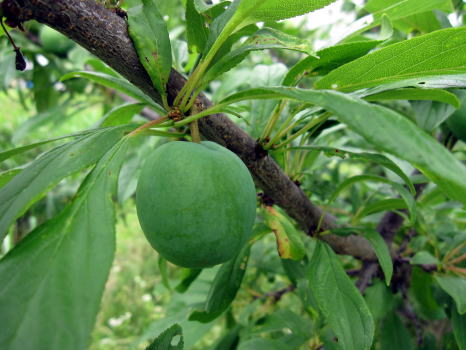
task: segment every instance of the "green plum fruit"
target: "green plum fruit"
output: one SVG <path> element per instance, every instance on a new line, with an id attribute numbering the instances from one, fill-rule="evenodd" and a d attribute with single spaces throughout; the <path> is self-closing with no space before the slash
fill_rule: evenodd
<path id="1" fill-rule="evenodd" d="M 160 255 L 169 261 L 182 267 L 197 268 L 210 267 L 227 261 L 237 255 L 250 236 L 255 218 L 256 206 L 256 195 L 254 183 L 248 169 L 234 153 L 215 143 L 207 141 L 200 143 L 173 141 L 160 146 L 147 158 L 140 175 L 136 193 L 136 202 L 138 217 L 142 228 L 149 242 Z"/>

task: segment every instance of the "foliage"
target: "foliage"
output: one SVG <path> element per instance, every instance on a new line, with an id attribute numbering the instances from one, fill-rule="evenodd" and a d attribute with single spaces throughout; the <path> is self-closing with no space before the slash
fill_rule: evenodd
<path id="1" fill-rule="evenodd" d="M 118 72 L 55 30 L 58 22 L 48 27 L 33 21 L 23 23 L 25 33 L 9 27 L 9 34 L 28 62 L 25 72 L 15 71 L 15 54 L 3 30 L 0 35 L 0 105 L 5 106 L 0 115 L 0 268 L 0 349 L 206 349 L 210 350 L 295 349 L 355 349 L 430 348 L 466 349 L 466 198 L 466 146 L 463 139 L 464 99 L 466 84 L 464 2 L 445 0 L 369 0 L 361 7 L 351 1 L 307 1 L 245 0 L 223 1 L 186 0 L 182 1 L 130 0 L 100 2 L 127 22 L 134 49 L 156 94 L 131 83 Z M 198 120 L 217 113 L 229 114 L 234 124 L 256 139 L 254 166 L 260 167 L 264 159 L 273 159 L 291 181 L 287 193 L 278 193 L 256 178 L 258 197 L 252 237 L 234 258 L 216 267 L 190 270 L 167 263 L 144 239 L 135 214 L 135 194 L 141 167 L 152 151 L 172 139 L 197 142 Z M 347 12 L 341 22 L 310 29 L 308 18 L 332 18 L 325 11 L 325 6 Z M 289 206 L 301 207 L 311 226 L 290 217 Z M 174 68 L 187 77 L 176 93 L 170 78 Z M 345 36 L 334 39 L 325 26 L 345 26 Z M 245 142 L 234 150 L 245 160 L 251 158 Z M 201 105 L 198 98 L 204 91 L 213 102 L 209 107 Z M 302 195 L 302 203 L 285 203 L 292 193 Z M 367 246 L 354 248 L 351 241 L 362 237 Z M 360 260 L 354 249 L 366 250 L 369 260 Z M 323 40 L 328 47 L 314 49 Z M 12 17 L 1 20 L 14 26 Z M 2 0 L 2 10 L 11 1 Z"/>

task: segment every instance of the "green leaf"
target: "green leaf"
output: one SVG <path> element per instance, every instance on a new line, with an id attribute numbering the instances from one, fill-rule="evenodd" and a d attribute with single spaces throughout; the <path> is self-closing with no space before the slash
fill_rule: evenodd
<path id="1" fill-rule="evenodd" d="M 435 264 L 435 265 L 439 264 L 439 262 L 437 258 L 436 258 L 430 253 L 426 251 L 418 251 L 411 259 L 410 263 L 416 265 L 431 264 Z"/>
<path id="2" fill-rule="evenodd" d="M 191 52 L 195 51 L 199 53 L 203 52 L 208 38 L 209 32 L 205 22 L 205 19 L 203 15 L 199 13 L 196 7 L 196 0 L 186 0 L 186 34 L 189 48 Z"/>
<path id="3" fill-rule="evenodd" d="M 235 0 L 233 4 L 237 4 L 237 9 L 229 24 L 233 22 L 236 26 L 243 27 L 249 24 L 260 22 L 265 22 L 276 21 L 289 18 L 294 17 L 308 13 L 324 7 L 335 1 L 336 0 L 309 0 L 305 1 L 299 0 L 289 0 L 285 2 L 281 0 Z"/>
<path id="4" fill-rule="evenodd" d="M 466 58 L 464 54 L 466 38 L 466 26 L 457 28 L 448 28 L 390 45 L 344 65 L 331 72 L 313 85 L 318 89 L 333 89 L 348 92 L 390 83 L 398 82 L 414 78 L 422 81 L 427 77 L 466 74 Z"/>
<path id="5" fill-rule="evenodd" d="M 435 320 L 444 319 L 446 315 L 442 307 L 437 303 L 433 290 L 434 279 L 433 279 L 432 275 L 427 273 L 418 267 L 413 267 L 412 272 L 410 286 L 410 298 L 415 307 L 417 314 L 428 320 Z"/>
<path id="6" fill-rule="evenodd" d="M 435 279 L 442 289 L 453 298 L 456 304 L 457 310 L 460 315 L 464 315 L 466 312 L 466 292 L 465 294 L 466 286 L 466 279 L 458 277 L 450 276 L 444 276 L 436 275 Z"/>
<path id="7" fill-rule="evenodd" d="M 162 115 L 166 113 L 163 107 L 158 104 L 147 95 L 126 80 L 124 79 L 107 74 L 98 72 L 82 71 L 74 71 L 66 74 L 62 76 L 60 80 L 62 81 L 73 78 L 79 77 L 86 78 L 99 84 L 103 85 L 121 92 L 127 95 L 136 99 L 141 102 L 145 103 L 152 107 L 155 111 Z"/>
<path id="8" fill-rule="evenodd" d="M 127 104 L 115 107 L 108 112 L 102 119 L 99 124 L 99 127 L 105 127 L 121 125 L 130 123 L 133 116 L 141 112 L 141 110 L 147 105 L 144 103 L 134 103 L 132 104 Z"/>
<path id="9" fill-rule="evenodd" d="M 196 279 L 200 274 L 202 271 L 202 269 L 192 269 L 184 268 L 183 270 L 182 268 L 183 274 L 180 282 L 175 288 L 175 290 L 179 293 L 183 293 L 187 291 L 190 286 Z"/>
<path id="10" fill-rule="evenodd" d="M 451 320 L 455 337 L 459 350 L 466 350 L 466 315 L 459 315 L 455 309 L 453 308 L 451 312 L 452 312 Z"/>
<path id="11" fill-rule="evenodd" d="M 115 215 L 112 197 L 115 193 L 119 169 L 125 154 L 125 141 L 121 141 L 106 153 L 86 179 L 71 203 L 57 216 L 35 229 L 0 261 L 0 280 L 9 282 L 0 285 L 0 321 L 2 328 L 0 335 L 0 348 L 12 350 L 36 349 L 41 350 L 82 350 L 87 348 L 90 336 L 99 308 L 100 301 L 112 262 L 115 248 Z"/>
<path id="12" fill-rule="evenodd" d="M 65 177 L 70 175 L 91 165 L 98 161 L 102 156 L 122 138 L 127 131 L 132 128 L 126 126 L 98 129 L 71 142 L 57 147 L 39 157 L 26 167 L 0 190 L 0 238 L 4 237 L 10 224 L 26 209 L 52 187 Z"/>
<path id="13" fill-rule="evenodd" d="M 296 85 L 299 79 L 306 73 L 322 75 L 326 74 L 330 71 L 344 64 L 354 60 L 366 54 L 377 46 L 382 41 L 374 40 L 368 40 L 370 41 L 355 42 L 338 45 L 323 49 L 317 52 L 316 56 L 308 56 L 291 67 L 283 81 L 283 85 L 288 86 L 292 86 Z"/>
<path id="14" fill-rule="evenodd" d="M 447 91 L 439 89 L 429 89 L 407 88 L 385 91 L 365 97 L 363 98 L 367 101 L 399 100 L 420 100 L 437 101 L 449 104 L 456 108 L 460 108 L 460 101 L 456 95 Z"/>
<path id="15" fill-rule="evenodd" d="M 363 235 L 371 244 L 374 250 L 385 276 L 385 281 L 387 286 L 389 285 L 393 274 L 393 263 L 391 258 L 390 251 L 385 241 L 378 231 L 374 230 L 364 230 Z"/>
<path id="16" fill-rule="evenodd" d="M 247 55 L 252 51 L 271 49 L 283 49 L 292 50 L 309 54 L 312 54 L 312 48 L 310 42 L 295 37 L 271 28 L 262 28 L 253 35 L 244 43 L 240 46 L 227 54 L 213 64 L 209 69 L 202 80 L 202 84 L 205 85 L 219 76 L 233 68 L 246 58 Z"/>
<path id="17" fill-rule="evenodd" d="M 294 349 L 282 341 L 263 338 L 254 338 L 241 342 L 236 350 L 265 350 L 263 349 L 272 350 L 290 350 Z"/>
<path id="18" fill-rule="evenodd" d="M 364 152 L 358 153 L 336 148 L 321 146 L 300 146 L 296 147 L 290 147 L 291 150 L 298 149 L 304 149 L 315 150 L 323 152 L 328 157 L 332 156 L 336 156 L 340 158 L 344 158 L 348 157 L 355 160 L 359 160 L 378 164 L 390 170 L 396 174 L 402 179 L 403 179 L 413 195 L 416 193 L 414 186 L 411 180 L 403 171 L 398 165 L 384 155 L 373 153 Z"/>
<path id="19" fill-rule="evenodd" d="M 301 241 L 300 234 L 286 216 L 276 207 L 266 207 L 265 211 L 264 211 L 266 223 L 274 233 L 276 237 L 277 245 L 279 254 L 282 259 L 286 259 L 301 260 L 305 255 L 305 248 L 303 242 Z"/>
<path id="20" fill-rule="evenodd" d="M 409 350 L 413 349 L 411 341 L 411 337 L 408 331 L 404 325 L 395 312 L 391 312 L 384 320 L 381 327 L 380 342 L 380 350 L 391 350 L 395 349 L 400 350 Z"/>
<path id="21" fill-rule="evenodd" d="M 292 88 L 261 88 L 246 90 L 230 96 L 223 100 L 217 108 L 239 101 L 254 99 L 280 99 L 285 98 L 310 103 L 321 106 L 334 113 L 340 121 L 346 124 L 354 131 L 362 136 L 369 142 L 384 151 L 392 154 L 411 163 L 452 198 L 466 204 L 466 169 L 463 164 L 451 154 L 448 150 L 406 118 L 396 112 L 381 106 L 370 104 L 356 97 L 333 91 L 317 91 Z"/>
<path id="22" fill-rule="evenodd" d="M 329 246 L 322 242 L 316 240 L 316 246 L 310 264 L 310 274 L 309 283 L 314 297 L 321 311 L 325 317 L 329 325 L 337 336 L 342 349 L 349 350 L 361 350 L 370 349 L 374 334 L 374 322 L 370 312 L 363 298 L 347 275 L 340 263 L 336 255 Z"/>
<path id="23" fill-rule="evenodd" d="M 184 346 L 183 336 L 182 329 L 178 324 L 174 324 L 174 325 L 162 332 L 146 350 L 183 350 Z"/>
<path id="24" fill-rule="evenodd" d="M 388 198 L 390 199 L 385 199 L 371 203 L 365 205 L 357 211 L 352 220 L 356 222 L 362 218 L 377 213 L 385 211 L 394 211 L 403 209 L 407 209 L 405 201 L 399 198 Z"/>
<path id="25" fill-rule="evenodd" d="M 13 169 L 3 172 L 0 173 L 0 188 L 4 186 L 16 176 L 21 170 L 22 169 Z"/>
<path id="26" fill-rule="evenodd" d="M 134 43 L 141 62 L 149 75 L 155 88 L 159 91 L 162 96 L 166 98 L 166 87 L 171 70 L 172 64 L 172 57 L 170 40 L 168 30 L 165 22 L 156 5 L 155 0 L 142 0 L 142 5 L 128 9 L 128 15 L 129 33 Z"/>
<path id="27" fill-rule="evenodd" d="M 348 187 L 357 182 L 364 182 L 371 181 L 380 182 L 388 184 L 398 191 L 400 195 L 405 202 L 409 212 L 410 216 L 410 220 L 413 225 L 416 219 L 416 203 L 415 199 L 412 194 L 401 185 L 383 177 L 371 175 L 358 175 L 347 179 L 340 183 L 330 197 L 328 201 L 328 206 L 332 202 L 338 197 L 340 193 Z"/>
<path id="28" fill-rule="evenodd" d="M 190 315 L 189 320 L 194 321 L 198 321 L 203 323 L 207 323 L 213 320 L 222 314 L 228 307 L 234 299 L 240 286 L 245 273 L 250 252 L 250 247 L 247 243 L 236 257 L 222 265 L 218 271 L 213 282 L 208 294 L 207 298 L 202 311 L 195 311 Z"/>
<path id="29" fill-rule="evenodd" d="M 369 0 L 365 6 L 365 10 L 372 13 L 376 18 L 380 18 L 384 15 L 386 15 L 392 20 L 403 18 L 417 13 L 421 13 L 432 10 L 442 10 L 448 12 L 453 10 L 450 0 L 424 0 L 420 2 L 416 0 Z"/>
<path id="30" fill-rule="evenodd" d="M 84 135 L 86 132 L 82 133 L 80 133 L 71 135 L 67 135 L 42 141 L 31 144 L 25 146 L 19 147 L 12 149 L 6 151 L 0 152 L 0 162 L 1 162 L 12 157 L 43 145 L 53 142 L 68 138 L 78 137 Z"/>

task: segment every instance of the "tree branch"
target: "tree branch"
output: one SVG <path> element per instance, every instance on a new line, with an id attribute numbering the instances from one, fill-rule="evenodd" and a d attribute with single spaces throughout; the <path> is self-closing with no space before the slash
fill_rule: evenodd
<path id="1" fill-rule="evenodd" d="M 128 33 L 126 21 L 92 0 L 69 0 L 65 1 L 49 0 L 3 0 L 2 5 L 3 13 L 9 23 L 18 23 L 34 19 L 57 30 L 81 45 L 106 63 L 155 100 L 160 102 L 160 97 L 153 87 L 150 79 L 140 62 Z M 241 158 L 253 175 L 257 185 L 295 220 L 306 233 L 313 234 L 323 211 L 311 202 L 299 187 L 292 182 L 270 156 L 261 157 L 256 150 L 256 142 L 224 115 L 218 114 L 201 119 L 199 125 L 201 133 L 205 138 L 216 142 L 228 148 Z M 337 253 L 350 255 L 365 260 L 375 260 L 375 255 L 368 241 L 361 237 L 352 235 L 345 237 L 329 234 L 320 238 L 329 243 Z M 173 69 L 167 87 L 170 103 L 187 80 Z M 327 230 L 335 227 L 335 221 L 332 216 L 326 215 L 321 226 L 321 230 Z M 206 108 L 212 104 L 204 95 L 200 95 L 197 104 Z"/>

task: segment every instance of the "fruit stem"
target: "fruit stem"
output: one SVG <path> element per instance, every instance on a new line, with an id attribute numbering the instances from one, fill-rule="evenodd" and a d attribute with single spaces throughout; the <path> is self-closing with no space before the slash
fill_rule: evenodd
<path id="1" fill-rule="evenodd" d="M 153 126 L 156 125 L 160 124 L 168 119 L 168 115 L 166 115 L 162 117 L 151 121 L 139 127 L 131 132 L 128 136 L 131 137 L 135 136 L 144 130 Z"/>
<path id="2" fill-rule="evenodd" d="M 190 123 L 190 128 L 192 141 L 196 143 L 200 143 L 201 141 L 199 129 L 198 122 L 197 120 L 194 121 Z"/>

